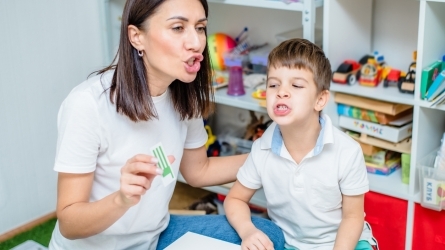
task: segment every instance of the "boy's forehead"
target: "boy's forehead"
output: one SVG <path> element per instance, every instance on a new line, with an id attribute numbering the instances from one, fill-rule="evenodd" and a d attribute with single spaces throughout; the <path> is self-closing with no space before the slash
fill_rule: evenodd
<path id="1" fill-rule="evenodd" d="M 272 66 L 268 68 L 267 74 L 267 78 L 274 77 L 282 77 L 288 75 L 297 75 L 299 76 L 304 75 L 308 77 L 313 77 L 313 75 L 312 71 L 304 67 L 297 67 L 279 66 Z"/>

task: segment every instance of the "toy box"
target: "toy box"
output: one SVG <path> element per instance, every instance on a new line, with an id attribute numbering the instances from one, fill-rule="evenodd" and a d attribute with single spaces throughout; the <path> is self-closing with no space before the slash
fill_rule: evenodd
<path id="1" fill-rule="evenodd" d="M 392 115 L 394 116 L 402 112 L 412 108 L 412 106 L 410 105 L 380 101 L 363 97 L 355 96 L 336 92 L 334 98 L 335 102 L 340 103 L 358 108 L 380 112 L 384 114 Z"/>
<path id="2" fill-rule="evenodd" d="M 353 118 L 344 116 L 339 116 L 339 125 L 344 128 L 361 133 L 362 133 L 385 140 L 392 142 L 397 143 L 411 136 L 412 132 L 412 123 L 407 124 L 400 127 L 397 127 L 382 125 Z"/>
<path id="3" fill-rule="evenodd" d="M 412 109 L 406 110 L 396 115 L 390 115 L 378 112 L 372 110 L 368 110 L 347 105 L 339 103 L 337 106 L 337 114 L 368 121 L 385 125 L 389 124 L 391 122 L 412 114 Z"/>

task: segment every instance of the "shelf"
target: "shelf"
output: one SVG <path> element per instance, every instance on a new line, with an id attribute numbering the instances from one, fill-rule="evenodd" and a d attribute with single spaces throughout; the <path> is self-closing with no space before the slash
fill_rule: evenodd
<path id="1" fill-rule="evenodd" d="M 445 106 L 444 104 L 440 104 L 433 107 L 431 106 L 433 102 L 423 101 L 425 100 L 419 100 L 418 102 L 419 106 L 432 109 L 440 110 L 445 111 Z"/>
<path id="2" fill-rule="evenodd" d="M 265 208 L 266 208 L 266 200 L 263 188 L 256 191 L 256 192 L 251 199 L 249 203 Z M 233 184 L 234 183 L 230 183 L 222 185 L 216 186 L 203 187 L 203 189 L 207 190 L 211 192 L 227 195 L 229 191 Z M 181 174 L 180 173 L 177 180 L 183 183 L 186 183 L 185 179 L 183 178 Z"/>
<path id="3" fill-rule="evenodd" d="M 402 180 L 401 173 L 401 169 L 399 168 L 393 173 L 387 176 L 372 174 L 368 173 L 368 178 L 370 185 L 370 190 L 375 192 L 394 197 L 405 200 L 410 200 L 409 189 L 407 184 L 403 184 L 401 180 Z"/>
<path id="4" fill-rule="evenodd" d="M 400 93 L 397 87 L 392 87 L 384 88 L 382 83 L 375 87 L 368 87 L 357 84 L 351 86 L 342 84 L 335 83 L 331 83 L 330 90 L 334 92 L 338 92 L 360 96 L 369 98 L 379 100 L 390 102 L 410 105 L 414 105 L 414 95 L 410 94 Z"/>
<path id="5" fill-rule="evenodd" d="M 215 102 L 219 104 L 222 104 L 239 108 L 244 109 L 255 111 L 263 113 L 267 113 L 267 112 L 266 108 L 262 107 L 259 105 L 260 101 L 259 99 L 254 99 L 251 95 L 253 91 L 252 89 L 246 89 L 246 94 L 241 96 L 231 96 L 227 95 L 227 87 L 222 87 L 224 88 L 220 88 L 215 91 Z"/>
<path id="6" fill-rule="evenodd" d="M 293 3 L 287 4 L 281 1 L 263 0 L 208 0 L 209 3 L 218 3 L 234 5 L 265 8 L 274 9 L 294 11 L 303 11 L 304 9 L 304 4 L 303 2 Z M 323 6 L 323 0 L 315 0 L 315 8 Z"/>

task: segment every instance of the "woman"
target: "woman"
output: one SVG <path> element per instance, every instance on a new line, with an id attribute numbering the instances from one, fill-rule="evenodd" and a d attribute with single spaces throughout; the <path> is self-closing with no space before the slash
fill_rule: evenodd
<path id="1" fill-rule="evenodd" d="M 152 156 L 150 149 L 160 141 L 169 157 L 173 173 L 177 176 L 179 170 L 190 185 L 197 187 L 216 185 L 233 181 L 240 165 L 246 160 L 246 155 L 227 157 L 207 158 L 204 144 L 208 138 L 201 119 L 212 112 L 211 102 L 213 98 L 209 58 L 206 46 L 206 29 L 208 9 L 206 0 L 128 0 L 123 11 L 121 33 L 117 64 L 101 70 L 98 75 L 89 79 L 72 90 L 61 106 L 58 119 L 59 130 L 56 160 L 54 169 L 59 172 L 57 210 L 58 221 L 50 243 L 50 249 L 157 249 L 163 249 L 186 232 L 191 231 L 240 244 L 240 240 L 235 232 L 228 224 L 224 216 L 181 217 L 168 215 L 168 205 L 174 189 L 174 182 L 164 187 L 157 164 L 158 160 Z M 276 246 L 284 244 L 281 230 L 268 221 L 257 219 L 257 225 L 264 231 L 270 233 L 269 237 L 276 240 Z M 259 245 L 259 249 L 267 249 Z"/>

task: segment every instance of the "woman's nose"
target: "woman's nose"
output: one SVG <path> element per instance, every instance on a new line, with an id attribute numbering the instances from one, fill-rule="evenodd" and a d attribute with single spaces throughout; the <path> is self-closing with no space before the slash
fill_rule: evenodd
<path id="1" fill-rule="evenodd" d="M 197 32 L 196 29 L 190 29 L 187 35 L 185 43 L 185 46 L 187 50 L 199 51 L 202 45 L 201 39 L 200 39 L 202 35 Z"/>

